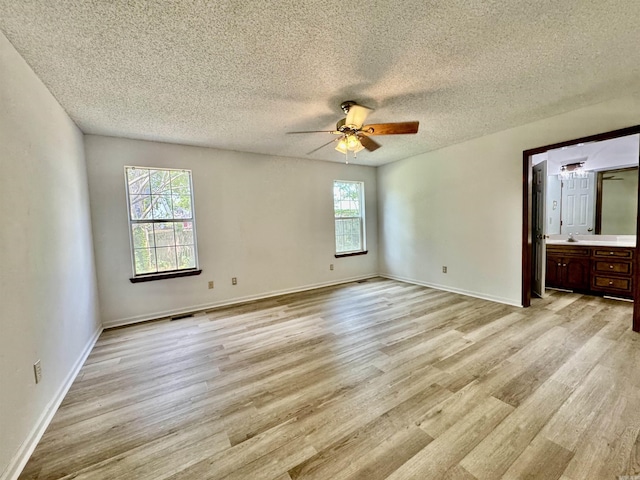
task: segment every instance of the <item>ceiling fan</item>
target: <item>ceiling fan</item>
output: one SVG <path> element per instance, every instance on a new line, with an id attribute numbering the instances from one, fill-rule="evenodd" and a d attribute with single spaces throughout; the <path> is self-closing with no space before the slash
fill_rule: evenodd
<path id="1" fill-rule="evenodd" d="M 335 149 L 348 157 L 348 152 L 353 152 L 354 158 L 356 153 L 364 149 L 373 152 L 382 146 L 369 137 L 376 135 L 409 134 L 418 133 L 419 121 L 392 123 L 371 124 L 363 125 L 372 109 L 358 104 L 354 101 L 344 101 L 340 107 L 347 116 L 337 122 L 335 130 L 286 132 L 290 134 L 323 133 L 330 133 L 338 137 L 307 153 L 307 155 L 311 154 L 330 144 L 338 142 Z"/>

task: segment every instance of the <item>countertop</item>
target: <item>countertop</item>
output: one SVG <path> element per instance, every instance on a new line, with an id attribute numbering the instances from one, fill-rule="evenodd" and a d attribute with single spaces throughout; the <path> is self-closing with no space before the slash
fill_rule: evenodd
<path id="1" fill-rule="evenodd" d="M 581 236 L 573 236 L 577 240 L 574 242 L 567 242 L 567 236 L 557 236 L 553 235 L 552 238 L 546 240 L 547 245 L 589 246 L 614 247 L 622 247 L 631 248 L 636 247 L 636 238 L 632 235 L 626 235 L 616 236 L 612 235 L 592 236 L 587 235 Z M 561 237 L 559 238 L 553 238 L 554 237 Z"/>

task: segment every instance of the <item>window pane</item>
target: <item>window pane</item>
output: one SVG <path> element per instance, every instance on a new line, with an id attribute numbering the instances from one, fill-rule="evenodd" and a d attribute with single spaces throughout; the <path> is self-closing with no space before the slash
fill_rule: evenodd
<path id="1" fill-rule="evenodd" d="M 130 207 L 132 221 L 133 220 L 145 220 L 152 219 L 151 204 L 151 195 L 135 195 L 135 196 L 130 196 L 131 209 Z"/>
<path id="2" fill-rule="evenodd" d="M 361 215 L 360 210 L 361 187 L 359 183 L 334 182 L 334 207 L 335 217 L 356 217 Z"/>
<path id="3" fill-rule="evenodd" d="M 178 262 L 178 268 L 181 269 L 191 268 L 195 268 L 195 251 L 193 246 L 180 246 L 176 247 Z"/>
<path id="4" fill-rule="evenodd" d="M 150 248 L 148 249 L 134 249 L 134 253 L 135 273 L 136 275 L 152 273 L 156 273 L 156 266 L 155 249 Z"/>
<path id="5" fill-rule="evenodd" d="M 170 171 L 166 170 L 150 170 L 150 175 L 151 193 L 160 195 L 165 194 L 170 194 L 171 192 Z"/>
<path id="6" fill-rule="evenodd" d="M 155 246 L 154 239 L 153 228 L 153 224 L 149 223 L 145 223 L 141 224 L 132 224 L 132 232 L 133 242 L 134 248 L 150 248 Z"/>
<path id="7" fill-rule="evenodd" d="M 192 218 L 191 199 L 191 195 L 173 195 L 172 199 L 173 203 L 173 218 Z"/>
<path id="8" fill-rule="evenodd" d="M 175 246 L 174 223 L 155 223 L 155 245 L 158 247 L 171 246 Z"/>
<path id="9" fill-rule="evenodd" d="M 176 252 L 175 247 L 157 247 L 156 250 L 157 263 L 157 267 L 158 272 L 173 270 L 177 270 L 176 261 Z"/>
<path id="10" fill-rule="evenodd" d="M 149 173 L 148 169 L 132 168 L 127 168 L 127 176 L 129 192 L 130 195 L 146 194 L 150 194 Z"/>
<path id="11" fill-rule="evenodd" d="M 360 219 L 335 219 L 336 229 L 336 252 L 342 252 L 362 250 L 362 243 L 360 235 Z"/>
<path id="12" fill-rule="evenodd" d="M 193 224 L 192 222 L 174 222 L 175 229 L 176 241 L 176 245 L 194 245 Z"/>
<path id="13" fill-rule="evenodd" d="M 158 196 L 152 195 L 152 211 L 153 219 L 173 219 L 172 206 L 172 200 L 170 195 Z"/>
<path id="14" fill-rule="evenodd" d="M 175 171 L 171 171 L 171 178 L 172 192 L 175 196 L 175 194 L 181 195 L 183 194 L 190 195 L 190 176 L 189 172 L 181 171 L 177 171 L 173 170 Z"/>

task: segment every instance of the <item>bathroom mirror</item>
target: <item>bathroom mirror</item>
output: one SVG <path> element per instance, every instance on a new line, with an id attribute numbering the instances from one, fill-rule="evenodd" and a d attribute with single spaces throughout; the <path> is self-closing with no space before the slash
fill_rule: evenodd
<path id="1" fill-rule="evenodd" d="M 638 181 L 638 167 L 609 170 L 597 172 L 596 191 L 596 206 L 595 233 L 605 235 L 636 235 L 637 203 Z"/>
<path id="2" fill-rule="evenodd" d="M 635 235 L 636 231 L 638 179 L 638 161 L 640 146 L 640 136 L 636 134 L 597 142 L 585 143 L 553 150 L 535 156 L 539 162 L 547 161 L 546 194 L 546 234 L 553 235 L 573 233 L 579 235 Z M 566 166 L 578 168 L 567 172 Z"/>

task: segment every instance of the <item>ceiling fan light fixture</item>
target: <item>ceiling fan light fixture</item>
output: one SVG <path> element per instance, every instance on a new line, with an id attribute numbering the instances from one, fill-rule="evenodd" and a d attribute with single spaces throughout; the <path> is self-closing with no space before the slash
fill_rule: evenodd
<path id="1" fill-rule="evenodd" d="M 352 151 L 355 151 L 357 148 L 362 147 L 358 138 L 354 135 L 348 135 L 347 138 L 347 148 Z"/>
<path id="2" fill-rule="evenodd" d="M 364 149 L 364 147 L 361 143 L 358 137 L 354 134 L 345 134 L 338 142 L 334 149 L 344 154 L 350 151 L 356 153 Z"/>
<path id="3" fill-rule="evenodd" d="M 338 142 L 335 148 L 335 149 L 343 154 L 346 154 L 348 150 L 347 147 L 347 142 L 345 138 L 346 137 L 342 137 Z"/>

